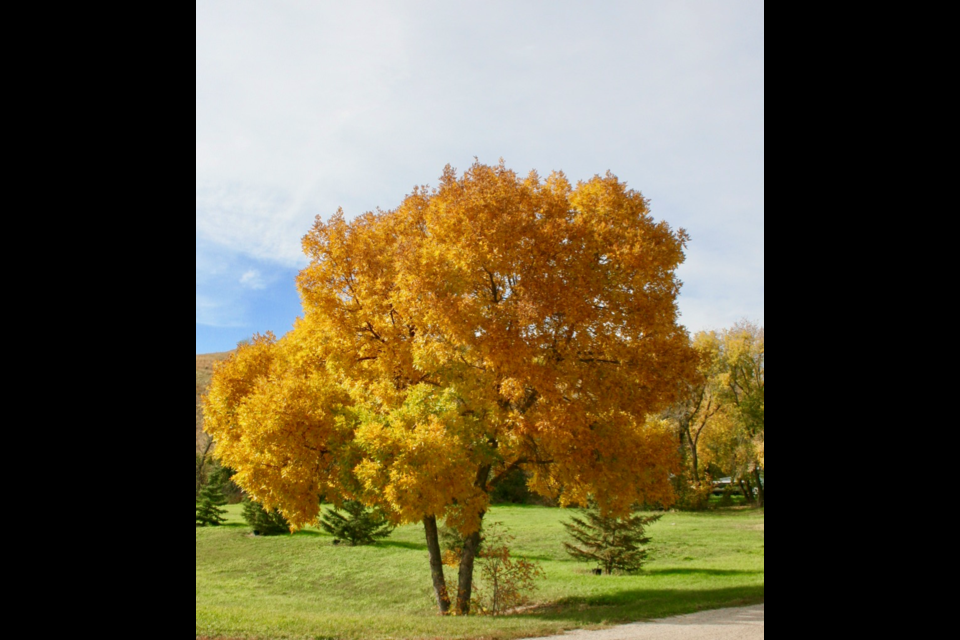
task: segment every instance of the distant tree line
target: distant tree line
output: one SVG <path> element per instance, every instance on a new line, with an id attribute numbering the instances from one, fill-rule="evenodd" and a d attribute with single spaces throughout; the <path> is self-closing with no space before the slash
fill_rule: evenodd
<path id="1" fill-rule="evenodd" d="M 739 488 L 747 501 L 763 506 L 765 499 L 763 479 L 764 461 L 764 327 L 742 320 L 729 328 L 717 331 L 704 331 L 694 335 L 693 344 L 700 356 L 699 375 L 691 382 L 685 383 L 681 399 L 660 416 L 675 433 L 683 470 L 673 478 L 680 508 L 701 508 L 706 505 L 716 479 L 729 476 L 733 487 Z"/>

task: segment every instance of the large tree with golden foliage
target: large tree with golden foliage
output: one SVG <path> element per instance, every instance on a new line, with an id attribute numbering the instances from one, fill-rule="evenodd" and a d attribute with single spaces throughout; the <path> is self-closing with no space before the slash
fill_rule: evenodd
<path id="1" fill-rule="evenodd" d="M 233 479 L 265 507 L 277 507 L 296 528 L 317 519 L 319 495 L 335 501 L 354 499 L 383 509 L 396 522 L 424 522 L 435 590 L 441 613 L 450 607 L 437 538 L 438 517 L 464 534 L 455 610 L 468 613 L 479 528 L 493 487 L 516 467 L 529 470 L 531 490 L 581 505 L 590 494 L 605 512 L 623 515 L 636 502 L 669 504 L 673 497 L 668 475 L 676 469 L 676 449 L 667 428 L 645 418 L 674 402 L 679 381 L 693 374 L 697 363 L 686 330 L 677 323 L 678 267 L 688 235 L 650 217 L 647 200 L 610 174 L 573 185 L 559 172 L 542 181 L 535 172 L 524 178 L 500 165 L 475 164 L 459 178 L 448 165 L 436 189 L 416 188 L 396 210 L 362 214 L 348 223 L 340 211 L 326 223 L 319 218 L 302 243 L 311 263 L 297 277 L 305 315 L 287 335 L 258 337 L 216 370 L 205 406 L 206 427 L 217 442 L 216 454 L 237 472 Z"/>

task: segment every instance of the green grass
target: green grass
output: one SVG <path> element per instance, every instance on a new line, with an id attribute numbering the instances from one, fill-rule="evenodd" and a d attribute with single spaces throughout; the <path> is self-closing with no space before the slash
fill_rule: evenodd
<path id="1" fill-rule="evenodd" d="M 560 522 L 568 518 L 569 511 L 535 506 L 497 506 L 487 516 L 488 521 L 500 521 L 514 537 L 513 554 L 539 561 L 547 574 L 532 597 L 541 605 L 525 613 L 499 617 L 441 617 L 436 614 L 422 525 L 398 527 L 390 537 L 373 547 L 332 546 L 332 537 L 314 527 L 288 536 L 254 538 L 240 516 L 240 505 L 231 505 L 225 526 L 196 529 L 196 633 L 198 637 L 379 639 L 384 638 L 471 638 L 504 639 L 557 633 L 561 630 L 649 619 L 706 609 L 764 602 L 764 510 L 743 509 L 697 513 L 669 513 L 648 528 L 651 552 L 643 573 L 633 576 L 596 576 L 589 572 L 590 566 L 573 560 L 561 548 L 566 533 Z M 452 571 L 447 584 L 455 585 Z"/>

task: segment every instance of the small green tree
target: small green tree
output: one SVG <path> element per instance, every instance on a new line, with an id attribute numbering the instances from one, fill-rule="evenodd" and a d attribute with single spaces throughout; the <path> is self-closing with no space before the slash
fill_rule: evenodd
<path id="1" fill-rule="evenodd" d="M 259 503 L 245 497 L 243 504 L 243 516 L 246 521 L 253 529 L 254 535 L 262 535 L 267 536 L 274 535 L 278 535 L 290 532 L 290 526 L 288 522 L 280 512 L 276 510 L 268 511 Z"/>
<path id="2" fill-rule="evenodd" d="M 563 523 L 568 532 L 580 545 L 563 542 L 568 554 L 579 560 L 597 562 L 603 573 L 610 575 L 614 570 L 625 573 L 634 573 L 640 569 L 647 556 L 647 551 L 644 547 L 651 539 L 645 535 L 645 527 L 661 518 L 661 514 L 646 516 L 636 512 L 623 518 L 602 515 L 598 508 L 592 505 L 589 509 L 581 510 L 583 518 L 573 516 L 570 523 Z"/>
<path id="3" fill-rule="evenodd" d="M 321 528 L 334 536 L 334 544 L 339 544 L 341 540 L 348 542 L 350 546 L 374 544 L 377 538 L 387 537 L 395 527 L 377 510 L 365 508 L 361 503 L 347 500 L 343 505 L 344 515 L 337 509 L 322 513 L 319 524 Z"/>
<path id="4" fill-rule="evenodd" d="M 224 515 L 226 510 L 219 508 L 228 502 L 223 494 L 224 474 L 219 472 L 212 473 L 205 485 L 200 490 L 196 499 L 196 526 L 216 526 L 225 521 Z"/>

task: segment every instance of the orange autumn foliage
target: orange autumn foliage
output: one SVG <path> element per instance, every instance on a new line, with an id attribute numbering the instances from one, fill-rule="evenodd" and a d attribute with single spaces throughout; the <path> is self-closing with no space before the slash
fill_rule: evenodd
<path id="1" fill-rule="evenodd" d="M 395 210 L 366 213 L 348 222 L 340 211 L 326 223 L 319 218 L 302 243 L 310 262 L 297 279 L 305 314 L 283 338 L 259 337 L 217 368 L 204 406 L 205 423 L 223 463 L 237 470 L 235 481 L 267 508 L 278 507 L 295 528 L 316 520 L 319 495 L 381 506 L 395 522 L 413 522 L 432 514 L 467 533 L 476 530 L 487 508 L 491 486 L 517 466 L 529 470 L 531 490 L 583 505 L 590 494 L 604 510 L 623 515 L 634 502 L 668 504 L 673 500 L 668 474 L 677 470 L 676 447 L 669 430 L 659 421 L 646 419 L 674 402 L 679 381 L 694 375 L 697 361 L 685 329 L 677 323 L 678 268 L 688 236 L 651 217 L 646 200 L 610 173 L 573 186 L 562 174 L 519 176 L 501 163 L 495 167 L 476 163 L 460 177 L 448 165 L 436 189 L 416 188 Z"/>

